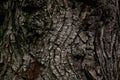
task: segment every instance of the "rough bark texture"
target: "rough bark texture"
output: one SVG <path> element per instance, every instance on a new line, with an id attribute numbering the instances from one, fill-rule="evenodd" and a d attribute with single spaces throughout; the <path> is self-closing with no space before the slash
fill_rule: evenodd
<path id="1" fill-rule="evenodd" d="M 119 7 L 120 9 L 120 0 L 0 0 L 0 80 L 120 80 L 120 49 L 120 19 Z"/>

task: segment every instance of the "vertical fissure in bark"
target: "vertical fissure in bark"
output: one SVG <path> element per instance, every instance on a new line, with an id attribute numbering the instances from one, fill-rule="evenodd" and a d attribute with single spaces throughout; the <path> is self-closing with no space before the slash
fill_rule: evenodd
<path id="1" fill-rule="evenodd" d="M 95 38 L 96 36 L 95 41 L 95 50 L 97 55 L 98 55 L 101 68 L 102 72 L 103 75 L 105 80 L 118 80 L 117 75 L 118 77 L 117 68 L 118 70 L 117 64 L 119 64 L 114 62 L 117 61 L 118 57 L 117 59 L 117 53 L 115 49 L 117 47 L 119 47 L 115 45 L 117 41 L 116 38 L 117 40 L 117 29 L 118 31 L 117 15 L 116 15 L 118 12 L 118 6 L 116 6 L 116 3 L 119 3 L 115 1 L 118 1 L 116 0 L 109 0 L 109 2 L 107 2 L 107 0 L 103 0 L 105 1 L 106 1 L 101 8 L 102 10 L 102 18 L 101 18 L 103 22 L 103 26 L 100 27 L 100 30 L 96 30 L 99 32 L 97 32 Z M 102 0 L 100 0 L 102 1 L 104 1 Z"/>

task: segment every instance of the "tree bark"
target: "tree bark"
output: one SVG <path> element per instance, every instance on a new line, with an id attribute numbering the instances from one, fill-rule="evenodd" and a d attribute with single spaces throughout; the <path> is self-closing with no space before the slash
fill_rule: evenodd
<path id="1" fill-rule="evenodd" d="M 120 62 L 119 64 L 120 57 L 120 30 L 119 32 L 120 26 L 120 16 L 119 9 L 120 5 L 119 0 L 61 0 L 6 0 L 2 1 L 0 1 L 0 30 L 0 80 L 120 80 Z"/>

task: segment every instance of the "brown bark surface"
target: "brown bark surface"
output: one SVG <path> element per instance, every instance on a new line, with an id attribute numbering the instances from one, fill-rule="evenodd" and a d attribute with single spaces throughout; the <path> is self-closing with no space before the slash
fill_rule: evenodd
<path id="1" fill-rule="evenodd" d="M 120 15 L 119 10 L 120 0 L 1 0 L 0 3 L 0 80 L 120 80 L 120 62 L 119 64 L 120 56 L 120 30 L 119 32 L 120 26 Z"/>

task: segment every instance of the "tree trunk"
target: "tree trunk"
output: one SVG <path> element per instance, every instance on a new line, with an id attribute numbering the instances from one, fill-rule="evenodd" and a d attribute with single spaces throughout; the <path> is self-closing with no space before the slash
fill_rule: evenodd
<path id="1" fill-rule="evenodd" d="M 120 1 L 118 0 L 60 0 L 1 0 L 0 3 L 0 43 L 0 80 L 120 80 L 120 62 L 119 64 L 120 56 L 120 30 L 119 32 L 120 26 L 120 16 L 119 9 Z"/>

